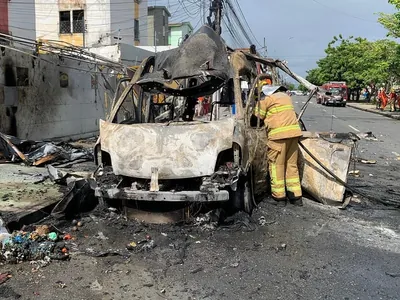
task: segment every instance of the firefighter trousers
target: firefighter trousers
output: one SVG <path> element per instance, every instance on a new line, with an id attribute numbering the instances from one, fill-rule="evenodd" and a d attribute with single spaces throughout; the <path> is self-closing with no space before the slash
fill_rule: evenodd
<path id="1" fill-rule="evenodd" d="M 271 141 L 268 142 L 268 150 L 267 155 L 269 167 L 269 171 L 271 180 L 271 187 L 272 197 L 276 200 L 284 200 L 288 198 L 290 200 L 299 200 L 302 196 L 301 184 L 299 176 L 298 165 L 299 146 L 298 145 L 299 138 L 289 138 L 291 139 L 286 139 Z"/>

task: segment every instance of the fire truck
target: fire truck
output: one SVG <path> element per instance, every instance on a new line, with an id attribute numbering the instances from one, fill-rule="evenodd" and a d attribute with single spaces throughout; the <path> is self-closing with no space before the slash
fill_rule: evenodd
<path id="1" fill-rule="evenodd" d="M 322 93 L 319 93 L 317 97 L 317 103 L 319 104 L 328 105 L 332 104 L 333 105 L 337 104 L 341 106 L 346 106 L 346 103 L 349 98 L 349 90 L 346 84 L 346 82 L 340 81 L 333 81 L 323 84 L 322 87 L 323 89 L 329 92 L 329 96 Z"/>

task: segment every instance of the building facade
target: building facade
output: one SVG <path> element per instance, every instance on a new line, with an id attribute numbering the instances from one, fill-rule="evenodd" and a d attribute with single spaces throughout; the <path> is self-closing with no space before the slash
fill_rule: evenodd
<path id="1" fill-rule="evenodd" d="M 50 0 L 46 1 L 40 0 L 0 0 L 0 31 L 17 36 L 40 40 L 60 40 L 78 46 L 89 47 L 97 45 L 105 45 L 114 44 L 119 42 L 134 45 L 147 45 L 147 12 L 148 0 L 133 0 L 129 1 L 113 0 L 98 0 L 94 1 L 84 0 Z"/>
<path id="2" fill-rule="evenodd" d="M 172 46 L 179 46 L 185 38 L 187 36 L 191 35 L 193 31 L 193 28 L 190 22 L 182 22 L 180 23 L 173 23 L 169 24 L 169 42 L 168 44 Z"/>
<path id="3" fill-rule="evenodd" d="M 169 28 L 169 18 L 171 15 L 167 8 L 164 6 L 150 6 L 148 8 L 147 37 L 148 35 L 147 46 L 168 46 Z"/>

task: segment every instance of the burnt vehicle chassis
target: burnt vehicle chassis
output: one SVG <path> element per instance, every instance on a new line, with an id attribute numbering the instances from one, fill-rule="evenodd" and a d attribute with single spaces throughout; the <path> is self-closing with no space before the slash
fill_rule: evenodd
<path id="1" fill-rule="evenodd" d="M 260 74 L 259 70 L 270 68 L 279 68 L 303 84 L 312 91 L 309 99 L 319 89 L 290 71 L 283 62 L 263 58 L 240 51 L 229 51 L 221 38 L 210 27 L 204 26 L 177 49 L 166 51 L 144 60 L 119 97 L 117 92 L 107 121 L 100 121 L 100 136 L 95 148 L 95 161 L 102 167 L 98 173 L 98 186 L 95 191 L 97 196 L 106 199 L 128 201 L 167 203 L 208 203 L 225 202 L 228 208 L 242 209 L 250 214 L 255 204 L 255 196 L 266 195 L 269 185 L 267 177 L 268 167 L 265 150 L 267 139 L 265 128 L 261 127 L 259 119 L 256 126 L 250 122 L 256 104 L 255 95 L 261 93 L 256 83 L 269 74 Z M 214 102 L 210 120 L 193 120 L 193 113 L 196 97 L 217 94 L 219 100 Z M 220 119 L 218 112 L 220 106 L 233 104 L 236 106 L 236 115 Z M 246 80 L 251 88 L 246 106 L 242 101 L 241 80 Z M 154 97 L 160 94 L 166 95 L 163 102 L 154 101 Z"/>

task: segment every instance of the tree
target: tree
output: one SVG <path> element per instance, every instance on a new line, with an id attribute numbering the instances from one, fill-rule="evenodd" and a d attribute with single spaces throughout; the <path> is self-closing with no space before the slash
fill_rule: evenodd
<path id="1" fill-rule="evenodd" d="M 393 14 L 379 13 L 378 16 L 379 14 L 378 22 L 384 26 L 388 31 L 387 35 L 391 37 L 398 38 L 400 37 L 400 0 L 389 0 L 388 2 L 393 5 L 399 11 Z"/>
<path id="2" fill-rule="evenodd" d="M 303 92 L 308 92 L 308 90 L 304 85 L 300 84 L 298 87 L 298 91 L 299 90 Z"/>
<path id="3" fill-rule="evenodd" d="M 350 89 L 356 93 L 358 98 L 361 89 L 369 86 L 374 94 L 379 85 L 390 83 L 400 74 L 400 58 L 397 58 L 400 53 L 399 46 L 393 41 L 387 39 L 375 41 L 369 41 L 363 38 L 356 38 L 352 37 L 345 39 L 341 36 L 334 38 L 328 45 L 326 51 L 326 57 L 317 62 L 318 67 L 312 70 L 308 71 L 307 79 L 317 85 L 321 85 L 325 82 L 330 81 L 346 81 Z"/>
<path id="4" fill-rule="evenodd" d="M 289 82 L 285 83 L 284 85 L 287 89 L 291 91 L 294 90 L 295 90 L 295 84 L 291 83 L 287 83 Z"/>

